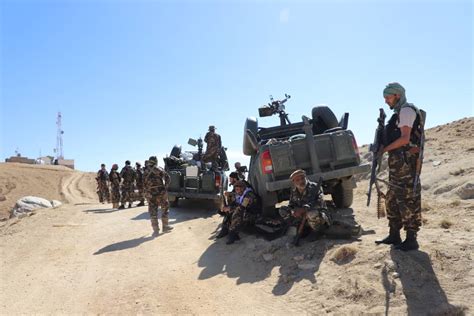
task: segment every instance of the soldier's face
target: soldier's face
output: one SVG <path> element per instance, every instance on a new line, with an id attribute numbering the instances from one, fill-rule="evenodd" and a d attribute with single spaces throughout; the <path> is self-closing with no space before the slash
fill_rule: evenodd
<path id="1" fill-rule="evenodd" d="M 238 195 L 241 195 L 243 193 L 244 189 L 242 188 L 243 187 L 237 186 L 236 185 L 235 190 Z"/>
<path id="2" fill-rule="evenodd" d="M 392 110 L 398 102 L 400 98 L 400 95 L 396 95 L 390 95 L 384 96 L 385 102 Z"/>
<path id="3" fill-rule="evenodd" d="M 304 175 L 299 175 L 295 177 L 294 176 L 293 182 L 295 186 L 299 189 L 304 189 L 306 185 L 306 176 Z"/>

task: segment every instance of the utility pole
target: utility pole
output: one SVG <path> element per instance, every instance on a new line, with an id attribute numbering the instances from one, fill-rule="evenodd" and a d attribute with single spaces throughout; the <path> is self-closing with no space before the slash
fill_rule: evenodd
<path id="1" fill-rule="evenodd" d="M 62 159 L 64 159 L 63 150 L 63 141 L 62 136 L 64 133 L 64 131 L 62 129 L 62 125 L 61 120 L 62 122 L 62 117 L 61 112 L 58 112 L 56 124 L 57 126 L 57 136 L 55 152 L 56 154 L 56 158 L 57 160 Z"/>

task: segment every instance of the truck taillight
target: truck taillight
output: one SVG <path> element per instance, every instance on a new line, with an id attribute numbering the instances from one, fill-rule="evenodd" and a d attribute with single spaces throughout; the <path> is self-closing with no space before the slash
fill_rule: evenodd
<path id="1" fill-rule="evenodd" d="M 220 187 L 221 183 L 221 175 L 218 173 L 216 173 L 215 176 L 215 185 L 218 189 Z"/>
<path id="2" fill-rule="evenodd" d="M 265 150 L 262 154 L 261 159 L 262 166 L 262 170 L 264 174 L 269 174 L 273 172 L 273 168 L 271 156 L 269 150 Z"/>
<path id="3" fill-rule="evenodd" d="M 355 152 L 357 156 L 358 158 L 360 154 L 359 155 L 359 150 L 355 137 L 352 137 L 352 144 Z"/>

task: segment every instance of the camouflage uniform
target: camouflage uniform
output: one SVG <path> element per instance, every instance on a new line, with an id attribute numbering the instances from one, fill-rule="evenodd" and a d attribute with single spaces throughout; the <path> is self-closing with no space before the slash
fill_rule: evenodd
<path id="1" fill-rule="evenodd" d="M 216 163 L 222 146 L 221 139 L 220 135 L 210 130 L 205 136 L 204 140 L 207 144 L 206 151 L 203 156 L 203 158 L 202 158 L 204 162 L 209 162 Z"/>
<path id="2" fill-rule="evenodd" d="M 144 180 L 143 176 L 144 172 L 142 168 L 138 165 L 137 164 L 136 173 L 136 186 L 138 191 L 138 195 L 140 203 L 139 205 L 144 205 L 144 200 L 145 196 L 144 191 Z"/>
<path id="3" fill-rule="evenodd" d="M 399 229 L 411 230 L 417 232 L 422 224 L 421 215 L 421 186 L 419 182 L 415 190 L 413 190 L 413 186 L 415 175 L 416 162 L 418 158 L 418 153 L 412 154 L 408 151 L 400 150 L 390 151 L 388 156 L 389 174 L 389 180 L 390 184 L 386 197 L 386 203 L 387 217 L 389 221 L 389 225 Z"/>
<path id="4" fill-rule="evenodd" d="M 161 217 L 163 226 L 163 230 L 169 229 L 168 223 L 169 217 L 169 204 L 167 192 L 167 187 L 170 181 L 170 177 L 167 172 L 163 170 L 163 169 L 152 164 L 145 169 L 144 178 L 144 185 L 145 193 L 148 203 L 148 211 L 150 215 L 151 222 L 154 232 L 158 233 L 159 229 L 158 224 L 158 208 L 160 207 L 162 211 L 162 215 Z"/>
<path id="5" fill-rule="evenodd" d="M 120 175 L 123 180 L 122 186 L 121 188 L 122 196 L 121 203 L 123 207 L 127 201 L 128 202 L 130 208 L 133 201 L 134 189 L 134 183 L 136 176 L 135 172 L 131 166 L 127 165 L 121 169 Z"/>
<path id="6" fill-rule="evenodd" d="M 327 207 L 324 201 L 322 192 L 317 192 L 317 184 L 308 180 L 305 189 L 301 194 L 296 187 L 292 188 L 288 207 L 284 207 L 280 208 L 280 214 L 283 219 L 294 224 L 298 222 L 291 212 L 293 210 L 297 208 L 304 208 L 307 210 L 306 215 L 306 225 L 310 227 L 314 231 L 321 232 L 331 224 L 331 220 L 327 211 Z"/>
<path id="7" fill-rule="evenodd" d="M 114 207 L 118 207 L 118 203 L 120 202 L 120 196 L 121 198 L 120 191 L 120 181 L 121 179 L 119 174 L 116 170 L 112 169 L 109 174 L 109 178 L 111 185 L 111 201 L 114 205 Z"/>
<path id="8" fill-rule="evenodd" d="M 97 173 L 97 177 L 96 178 L 98 186 L 98 191 L 97 191 L 99 198 L 100 203 L 109 202 L 110 197 L 109 194 L 108 180 L 109 176 L 108 172 L 104 169 L 100 169 Z"/>
<path id="9" fill-rule="evenodd" d="M 235 201 L 231 207 L 231 214 L 230 219 L 227 223 L 230 232 L 238 233 L 242 227 L 246 227 L 254 225 L 257 218 L 261 212 L 257 195 L 250 189 L 252 188 L 247 188 L 243 194 L 243 196 L 235 196 Z"/>

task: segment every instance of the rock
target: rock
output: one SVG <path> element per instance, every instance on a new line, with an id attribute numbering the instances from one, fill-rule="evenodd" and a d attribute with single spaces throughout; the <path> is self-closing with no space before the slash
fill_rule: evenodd
<path id="1" fill-rule="evenodd" d="M 296 236 L 297 232 L 297 231 L 296 227 L 292 226 L 288 228 L 287 233 L 288 236 Z"/>
<path id="2" fill-rule="evenodd" d="M 400 276 L 401 275 L 397 272 L 393 272 L 395 273 L 392 273 L 392 277 L 395 279 L 399 278 Z"/>
<path id="3" fill-rule="evenodd" d="M 432 165 L 436 167 L 437 166 L 438 166 L 443 162 L 439 161 L 434 161 L 433 160 Z"/>
<path id="4" fill-rule="evenodd" d="M 262 256 L 265 261 L 268 262 L 272 260 L 273 259 L 273 255 L 271 254 L 263 254 Z"/>
<path id="5" fill-rule="evenodd" d="M 376 263 L 373 267 L 376 269 L 378 269 L 382 267 L 382 264 L 380 263 Z"/>
<path id="6" fill-rule="evenodd" d="M 302 270 L 306 270 L 315 269 L 317 267 L 316 264 L 308 263 L 300 263 L 299 265 L 298 263 L 298 268 Z"/>
<path id="7" fill-rule="evenodd" d="M 61 202 L 57 200 L 52 200 L 51 203 L 52 207 L 55 208 L 56 208 L 62 205 L 62 202 Z"/>
<path id="8" fill-rule="evenodd" d="M 461 186 L 456 190 L 456 194 L 462 199 L 473 199 L 474 197 L 474 182 L 467 182 Z"/>
<path id="9" fill-rule="evenodd" d="M 384 262 L 386 267 L 387 267 L 389 271 L 395 271 L 397 268 L 397 264 L 391 260 L 385 260 L 385 262 Z"/>
<path id="10" fill-rule="evenodd" d="M 2 194 L 0 194 L 0 202 L 7 200 L 6 199 L 6 197 Z"/>
<path id="11" fill-rule="evenodd" d="M 301 255 L 293 257 L 293 260 L 298 261 L 302 261 L 306 258 L 305 257 L 304 255 Z"/>
<path id="12" fill-rule="evenodd" d="M 13 209 L 13 215 L 20 218 L 23 217 L 22 214 L 25 214 L 37 209 L 46 208 L 51 208 L 52 206 L 51 202 L 45 199 L 38 197 L 31 196 L 27 196 L 22 198 L 17 201 L 14 208 Z"/>

